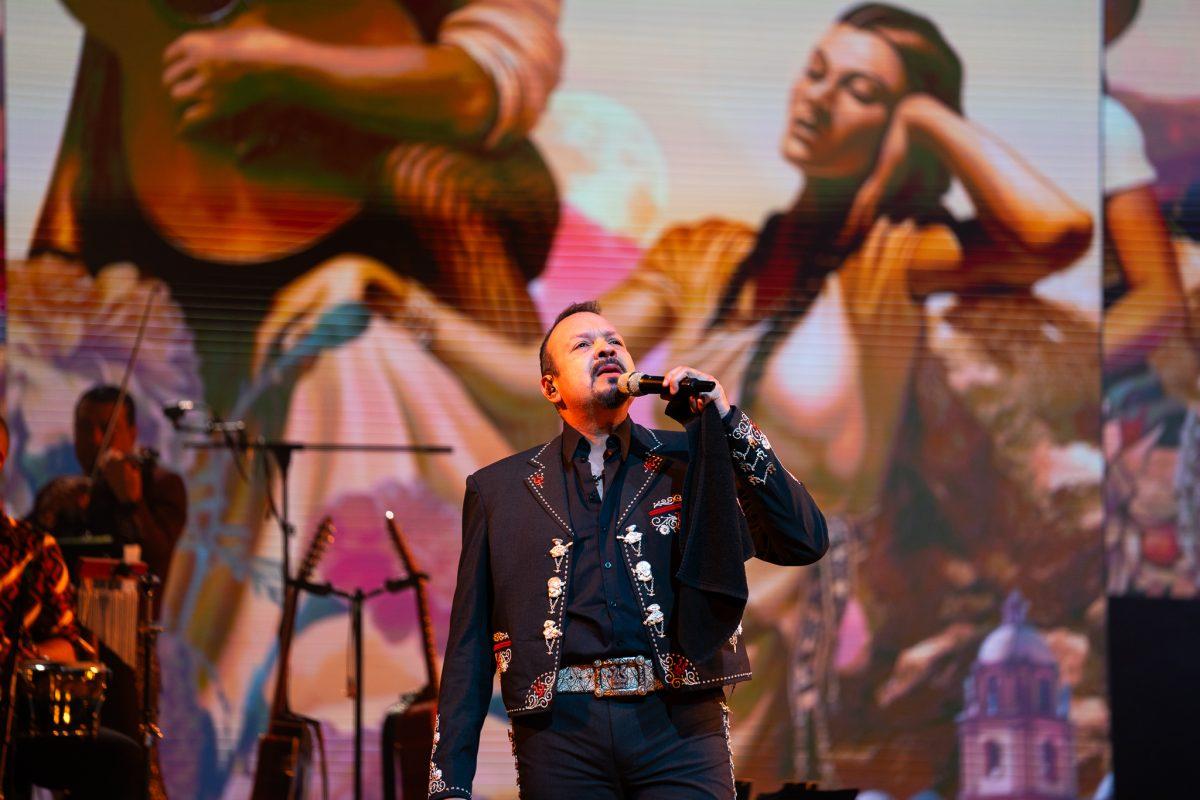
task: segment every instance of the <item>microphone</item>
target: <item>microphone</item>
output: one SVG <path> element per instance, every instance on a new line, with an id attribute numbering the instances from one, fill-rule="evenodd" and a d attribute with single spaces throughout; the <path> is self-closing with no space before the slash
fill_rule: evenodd
<path id="1" fill-rule="evenodd" d="M 623 394 L 634 396 L 639 396 L 655 394 L 665 398 L 670 396 L 664 382 L 664 376 L 647 375 L 639 372 L 627 372 L 617 378 L 617 389 Z M 685 377 L 680 381 L 677 396 L 696 395 L 714 390 L 716 386 L 715 381 L 701 380 Z"/>
<path id="2" fill-rule="evenodd" d="M 190 400 L 180 400 L 176 402 L 162 407 L 162 412 L 170 422 L 173 428 L 178 430 L 182 416 L 195 409 L 195 403 Z"/>
<path id="3" fill-rule="evenodd" d="M 175 431 L 183 431 L 182 420 L 184 416 L 204 404 L 191 400 L 180 400 L 162 407 L 162 412 L 168 419 Z M 188 428 L 187 433 L 209 433 L 218 432 L 225 433 L 245 431 L 245 423 L 239 420 L 227 422 L 214 417 L 207 420 L 199 426 Z"/>

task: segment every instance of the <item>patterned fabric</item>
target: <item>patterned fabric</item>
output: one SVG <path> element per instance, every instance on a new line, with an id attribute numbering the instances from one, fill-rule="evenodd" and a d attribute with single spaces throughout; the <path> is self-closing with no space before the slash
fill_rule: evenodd
<path id="1" fill-rule="evenodd" d="M 569 666 L 559 670 L 557 685 L 559 693 L 591 693 L 597 696 L 617 696 L 640 695 L 663 689 L 663 684 L 654 673 L 652 661 L 640 656 L 598 661 L 595 665 Z"/>
<path id="2" fill-rule="evenodd" d="M 498 671 L 501 673 L 507 672 L 512 659 L 512 643 L 508 634 L 504 632 L 497 632 L 493 634 L 493 651 Z"/>
<path id="3" fill-rule="evenodd" d="M 697 671 L 691 661 L 679 653 L 670 652 L 661 657 L 661 663 L 669 685 L 674 688 L 699 685 L 700 681 Z"/>
<path id="4" fill-rule="evenodd" d="M 33 655 L 32 643 L 59 636 L 75 642 L 80 634 L 75 620 L 74 594 L 62 555 L 53 537 L 35 532 L 28 524 L 0 515 L 0 627 L 0 658 L 7 656 L 10 643 L 4 633 L 15 610 L 24 605 L 24 629 L 20 644 L 21 652 Z M 20 598 L 23 587 L 29 592 L 26 598 Z"/>
<path id="5" fill-rule="evenodd" d="M 770 454 L 771 444 L 761 430 L 744 412 L 738 411 L 737 417 L 730 421 L 730 429 L 728 434 L 731 454 L 735 467 L 741 471 L 748 482 L 754 485 L 763 485 L 776 468 L 774 460 Z"/>
<path id="6" fill-rule="evenodd" d="M 553 697 L 553 692 L 556 681 L 556 673 L 548 672 L 540 675 L 533 681 L 527 694 L 525 708 L 530 709 L 541 709 L 548 708 Z"/>

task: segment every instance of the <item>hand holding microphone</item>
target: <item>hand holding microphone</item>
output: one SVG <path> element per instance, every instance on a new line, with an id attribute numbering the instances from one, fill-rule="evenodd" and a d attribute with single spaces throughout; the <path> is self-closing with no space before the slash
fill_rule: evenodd
<path id="1" fill-rule="evenodd" d="M 674 368 L 661 377 L 637 372 L 626 372 L 617 379 L 617 388 L 621 393 L 633 396 L 656 394 L 665 399 L 687 397 L 690 410 L 697 414 L 710 401 L 715 402 L 718 412 L 723 416 L 729 412 L 730 407 L 723 388 L 719 382 L 712 376 L 689 367 L 681 366 Z"/>

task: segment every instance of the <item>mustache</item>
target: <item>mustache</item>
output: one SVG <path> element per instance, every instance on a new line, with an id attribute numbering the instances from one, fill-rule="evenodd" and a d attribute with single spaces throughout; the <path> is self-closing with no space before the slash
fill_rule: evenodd
<path id="1" fill-rule="evenodd" d="M 601 370 L 609 366 L 615 366 L 622 372 L 626 371 L 625 365 L 621 361 L 619 358 L 611 357 L 613 358 L 606 358 L 599 361 L 593 366 L 593 376 L 598 375 Z"/>

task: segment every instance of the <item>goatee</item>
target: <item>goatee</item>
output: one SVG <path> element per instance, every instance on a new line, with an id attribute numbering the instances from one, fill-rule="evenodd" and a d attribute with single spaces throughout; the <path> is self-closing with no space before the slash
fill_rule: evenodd
<path id="1" fill-rule="evenodd" d="M 626 400 L 627 396 L 620 392 L 615 384 L 596 393 L 595 398 L 599 406 L 608 410 L 619 408 Z"/>

